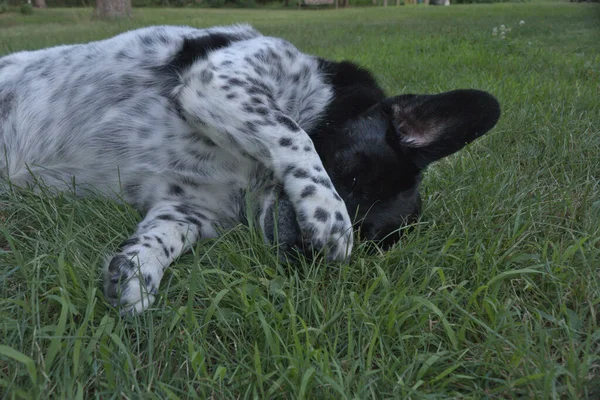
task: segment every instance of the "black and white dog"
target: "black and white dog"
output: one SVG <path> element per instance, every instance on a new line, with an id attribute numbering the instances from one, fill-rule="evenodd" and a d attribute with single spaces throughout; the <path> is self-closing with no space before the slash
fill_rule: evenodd
<path id="1" fill-rule="evenodd" d="M 39 178 L 50 188 L 74 190 L 83 196 L 92 188 L 125 200 L 145 213 L 145 218 L 105 268 L 105 295 L 125 312 L 140 312 L 152 304 L 165 269 L 198 239 L 216 237 L 220 231 L 248 221 L 247 202 L 256 206 L 253 212 L 267 240 L 274 240 L 273 204 L 280 198 L 279 240 L 291 245 L 301 244 L 324 253 L 329 260 L 343 260 L 350 255 L 353 243 L 353 219 L 365 238 L 391 243 L 398 238 L 397 230 L 418 215 L 420 209 L 419 186 L 422 170 L 430 163 L 455 152 L 491 129 L 501 115 L 498 103 L 492 95 L 477 90 L 460 90 L 434 95 L 403 95 L 387 98 L 370 73 L 352 63 L 327 61 L 301 52 L 285 40 L 264 36 L 247 25 L 198 29 L 186 27 L 151 27 L 125 33 L 104 41 L 11 54 L 0 59 L 0 176 L 16 185 L 34 187 Z"/>

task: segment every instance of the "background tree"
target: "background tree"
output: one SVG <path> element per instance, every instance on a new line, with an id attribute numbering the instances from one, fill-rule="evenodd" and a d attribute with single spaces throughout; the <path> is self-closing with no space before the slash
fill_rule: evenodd
<path id="1" fill-rule="evenodd" d="M 132 8 L 131 0 L 96 0 L 96 3 L 93 15 L 94 18 L 110 19 L 117 18 L 130 17 Z"/>

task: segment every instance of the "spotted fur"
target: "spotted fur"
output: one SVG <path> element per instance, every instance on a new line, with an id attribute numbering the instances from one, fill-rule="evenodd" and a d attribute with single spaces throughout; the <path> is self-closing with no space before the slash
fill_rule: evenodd
<path id="1" fill-rule="evenodd" d="M 105 266 L 105 295 L 125 312 L 139 312 L 152 305 L 165 269 L 198 239 L 217 237 L 220 231 L 247 221 L 245 201 L 256 205 L 255 215 L 267 239 L 320 251 L 330 260 L 345 260 L 354 246 L 350 211 L 368 239 L 383 239 L 419 213 L 418 183 L 424 166 L 455 151 L 492 128 L 500 112 L 494 97 L 479 91 L 458 91 L 435 96 L 401 96 L 387 99 L 369 72 L 347 62 L 336 63 L 305 54 L 283 39 L 264 36 L 247 25 L 203 29 L 183 27 L 151 27 L 128 32 L 103 41 L 11 54 L 0 59 L 0 175 L 15 184 L 34 188 L 41 179 L 47 186 L 87 196 L 92 190 L 123 198 L 146 215 L 131 236 Z M 279 202 L 278 238 L 275 234 L 274 203 Z"/>

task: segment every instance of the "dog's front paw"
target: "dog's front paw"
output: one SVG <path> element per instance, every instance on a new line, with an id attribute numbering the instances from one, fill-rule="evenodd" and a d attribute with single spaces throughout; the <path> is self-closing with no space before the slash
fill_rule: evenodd
<path id="1" fill-rule="evenodd" d="M 301 232 L 303 244 L 307 247 L 315 251 L 323 251 L 327 260 L 335 261 L 339 261 L 347 259 L 351 253 L 353 245 L 353 231 L 351 221 L 343 201 L 328 197 L 324 198 L 312 198 L 308 201 L 301 202 L 298 208 L 297 217 Z"/>
<path id="2" fill-rule="evenodd" d="M 104 277 L 104 293 L 109 302 L 114 306 L 119 308 L 122 314 L 129 314 L 140 313 L 149 307 L 154 302 L 157 289 L 151 274 L 143 274 L 142 270 L 135 260 L 122 254 L 114 256 L 108 264 L 105 270 Z"/>

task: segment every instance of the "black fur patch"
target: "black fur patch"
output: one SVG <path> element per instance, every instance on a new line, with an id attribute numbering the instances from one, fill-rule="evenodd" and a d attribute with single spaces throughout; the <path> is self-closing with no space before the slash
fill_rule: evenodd
<path id="1" fill-rule="evenodd" d="M 186 219 L 188 222 L 194 225 L 195 225 L 199 228 L 203 227 L 202 226 L 202 222 L 198 219 L 192 216 L 187 216 Z"/>
<path id="2" fill-rule="evenodd" d="M 311 177 L 311 180 L 315 183 L 323 186 L 331 190 L 332 186 L 328 179 L 321 177 Z"/>
<path id="3" fill-rule="evenodd" d="M 367 70 L 347 61 L 337 62 L 322 59 L 318 59 L 319 70 L 323 74 L 325 82 L 331 85 L 335 95 L 327 107 L 323 116 L 318 124 L 308 132 L 311 138 L 320 138 L 314 142 L 318 153 L 322 155 L 337 144 L 322 139 L 331 138 L 335 140 L 336 135 L 330 135 L 330 132 L 344 126 L 346 122 L 354 118 L 385 98 L 384 92 L 378 85 L 372 74 Z"/>
<path id="4" fill-rule="evenodd" d="M 284 176 L 288 175 L 293 172 L 296 168 L 294 165 L 287 165 L 284 170 L 283 172 L 283 176 Z"/>
<path id="5" fill-rule="evenodd" d="M 254 109 L 255 113 L 256 113 L 260 115 L 265 116 L 269 114 L 269 109 L 265 107 L 257 107 Z"/>
<path id="6" fill-rule="evenodd" d="M 139 243 L 139 238 L 135 237 L 132 237 L 122 242 L 118 247 L 121 249 L 122 249 L 129 246 L 135 245 Z"/>
<path id="7" fill-rule="evenodd" d="M 227 83 L 232 86 L 246 86 L 247 84 L 247 83 L 239 79 L 235 78 L 230 78 Z"/>
<path id="8" fill-rule="evenodd" d="M 321 222 L 326 222 L 329 218 L 330 214 L 324 209 L 320 207 L 318 207 L 315 212 L 314 214 L 314 218 Z"/>
<path id="9" fill-rule="evenodd" d="M 4 120 L 9 113 L 12 107 L 13 107 L 13 103 L 15 98 L 14 94 L 10 92 L 6 93 L 4 93 L 0 98 L 0 122 Z"/>
<path id="10" fill-rule="evenodd" d="M 292 120 L 288 117 L 284 115 L 278 115 L 276 118 L 279 123 L 285 126 L 291 131 L 296 132 L 300 131 L 300 129 L 298 125 Z"/>
<path id="11" fill-rule="evenodd" d="M 250 121 L 246 121 L 244 125 L 246 130 L 250 133 L 255 134 L 259 131 L 258 130 L 256 126 L 256 123 Z"/>
<path id="12" fill-rule="evenodd" d="M 213 72 L 209 70 L 203 70 L 201 73 L 200 78 L 202 83 L 204 84 L 208 84 L 213 78 Z"/>
<path id="13" fill-rule="evenodd" d="M 296 170 L 294 173 L 294 177 L 299 178 L 308 178 L 309 176 L 308 172 L 306 170 L 302 169 L 298 168 L 300 169 L 296 169 Z"/>
<path id="14" fill-rule="evenodd" d="M 170 184 L 172 185 L 169 185 L 169 194 L 171 195 L 180 196 L 184 194 L 184 190 L 178 185 L 174 184 Z"/>
<path id="15" fill-rule="evenodd" d="M 337 222 L 332 226 L 331 231 L 332 234 L 337 234 L 342 232 L 344 227 L 343 223 L 339 223 Z"/>
<path id="16" fill-rule="evenodd" d="M 122 271 L 132 271 L 135 269 L 135 265 L 133 261 L 123 255 L 115 255 L 111 260 L 108 267 L 108 270 L 111 274 Z"/>
<path id="17" fill-rule="evenodd" d="M 329 243 L 329 249 L 328 249 L 330 253 L 333 253 L 337 252 L 339 245 L 339 243 L 337 242 L 333 242 Z M 334 233 L 333 230 L 332 233 Z"/>
<path id="18" fill-rule="evenodd" d="M 305 187 L 304 187 L 301 193 L 301 197 L 304 198 L 309 197 L 315 194 L 316 192 L 316 187 L 313 185 L 309 185 Z"/>
<path id="19" fill-rule="evenodd" d="M 229 46 L 233 42 L 240 40 L 241 39 L 233 35 L 223 34 L 210 34 L 208 35 L 196 38 L 186 38 L 183 42 L 181 49 L 172 59 L 168 66 L 169 68 L 178 73 L 188 69 L 196 61 L 204 58 L 212 51 Z"/>
<path id="20" fill-rule="evenodd" d="M 284 137 L 285 138 L 281 138 L 279 141 L 280 146 L 287 147 L 288 147 L 293 143 L 292 139 Z"/>
<path id="21" fill-rule="evenodd" d="M 175 206 L 175 210 L 181 214 L 186 215 L 188 215 L 192 213 L 192 208 L 184 204 L 177 204 L 179 205 Z"/>

